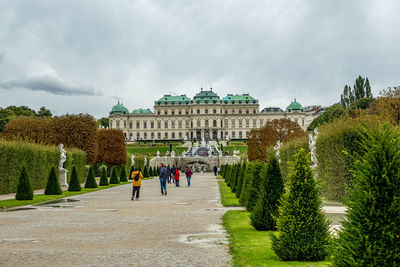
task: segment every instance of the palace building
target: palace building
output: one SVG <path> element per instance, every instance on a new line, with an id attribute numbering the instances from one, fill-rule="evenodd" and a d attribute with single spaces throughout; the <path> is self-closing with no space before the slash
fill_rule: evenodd
<path id="1" fill-rule="evenodd" d="M 303 108 L 301 104 L 295 101 L 291 102 L 285 111 L 278 107 L 268 107 L 260 110 L 259 101 L 248 94 L 235 95 L 229 94 L 221 99 L 213 90 L 202 90 L 191 99 L 185 95 L 165 95 L 154 103 L 154 112 L 149 109 L 135 109 L 131 112 L 119 102 L 111 109 L 109 117 L 109 128 L 114 129 L 119 129 L 123 131 L 126 138 L 132 141 L 139 140 L 211 140 L 222 140 L 247 139 L 251 128 L 261 128 L 268 122 L 275 119 L 286 118 L 296 122 L 305 130 L 314 118 L 319 115 L 319 107 Z"/>

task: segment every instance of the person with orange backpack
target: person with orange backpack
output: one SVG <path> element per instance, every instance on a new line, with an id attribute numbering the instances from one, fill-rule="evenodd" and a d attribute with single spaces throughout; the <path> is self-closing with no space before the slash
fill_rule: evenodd
<path id="1" fill-rule="evenodd" d="M 139 198 L 139 196 L 141 185 L 141 183 L 143 176 L 138 167 L 135 167 L 134 171 L 132 173 L 131 177 L 133 181 L 133 183 L 132 198 L 130 199 L 134 200 L 136 193 L 136 200 L 140 199 Z"/>

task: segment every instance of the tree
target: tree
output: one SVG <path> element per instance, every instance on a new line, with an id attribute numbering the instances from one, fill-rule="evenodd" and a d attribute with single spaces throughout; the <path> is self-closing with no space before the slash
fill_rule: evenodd
<path id="1" fill-rule="evenodd" d="M 149 167 L 149 177 L 153 177 L 154 176 L 153 173 L 153 168 L 151 167 Z"/>
<path id="2" fill-rule="evenodd" d="M 81 188 L 80 183 L 76 169 L 76 168 L 74 165 L 72 172 L 70 181 L 68 189 L 68 191 L 81 191 Z"/>
<path id="3" fill-rule="evenodd" d="M 14 106 L 10 106 L 3 109 L 0 109 L 0 131 L 1 133 L 4 129 L 6 125 L 10 120 L 11 119 L 19 116 L 30 117 L 35 117 L 37 113 L 33 110 L 25 106 L 19 106 L 21 107 Z"/>
<path id="4" fill-rule="evenodd" d="M 95 179 L 93 168 L 94 167 L 90 166 L 86 181 L 84 187 L 87 188 L 97 188 L 97 183 Z"/>
<path id="5" fill-rule="evenodd" d="M 347 215 L 342 223 L 342 229 L 339 233 L 339 237 L 333 259 L 334 266 L 397 266 L 400 260 L 400 147 L 399 132 L 385 125 L 375 133 L 365 128 L 363 132 L 362 146 L 364 150 L 363 159 L 355 162 L 353 174 L 353 185 L 349 190 L 349 197 L 346 202 L 347 210 Z"/>
<path id="6" fill-rule="evenodd" d="M 118 178 L 117 171 L 116 167 L 114 165 L 112 168 L 111 177 L 109 183 L 112 184 L 119 184 L 120 182 Z"/>
<path id="7" fill-rule="evenodd" d="M 244 177 L 244 176 L 246 172 L 247 164 L 248 163 L 244 162 L 241 167 L 240 170 L 238 177 L 237 189 L 236 190 L 235 196 L 238 198 L 240 198 L 241 193 L 243 185 Z"/>
<path id="8" fill-rule="evenodd" d="M 400 123 L 400 86 L 396 87 L 389 87 L 385 89 L 380 92 L 380 98 L 377 100 L 376 107 L 378 114 L 386 121 L 394 125 L 399 125 Z"/>
<path id="9" fill-rule="evenodd" d="M 262 167 L 264 164 L 260 162 L 256 162 L 249 188 L 247 199 L 244 200 L 245 205 L 248 211 L 252 211 L 258 199 L 259 195 L 261 179 L 260 176 L 260 171 Z"/>
<path id="10" fill-rule="evenodd" d="M 125 164 L 127 159 L 126 146 L 125 138 L 124 134 L 121 130 L 111 129 L 97 129 L 97 142 L 98 146 L 97 151 L 97 156 L 96 163 L 105 163 L 109 166 L 113 166 L 118 165 Z"/>
<path id="11" fill-rule="evenodd" d="M 279 258 L 285 261 L 315 261 L 324 260 L 328 253 L 328 246 L 330 239 L 329 230 L 329 224 L 322 210 L 322 200 L 320 199 L 315 180 L 313 176 L 308 157 L 304 149 L 300 149 L 299 153 L 294 156 L 295 161 L 293 170 L 289 176 L 289 187 L 286 194 L 283 196 L 279 210 L 279 216 L 277 220 L 277 235 L 271 235 L 273 249 Z"/>
<path id="12" fill-rule="evenodd" d="M 237 189 L 238 182 L 239 178 L 239 175 L 241 171 L 241 164 L 239 163 L 235 165 L 233 181 L 232 182 L 231 189 L 232 193 L 236 193 Z"/>
<path id="13" fill-rule="evenodd" d="M 109 118 L 107 117 L 103 117 L 97 120 L 97 125 L 101 127 L 102 128 L 108 129 L 109 127 Z"/>
<path id="14" fill-rule="evenodd" d="M 58 195 L 62 194 L 62 190 L 60 185 L 59 180 L 57 176 L 56 171 L 54 167 L 52 167 L 49 176 L 44 193 L 46 195 Z"/>
<path id="15" fill-rule="evenodd" d="M 41 107 L 37 113 L 37 116 L 40 117 L 52 117 L 52 114 L 50 110 L 45 108 L 44 106 L 42 107 Z"/>
<path id="16" fill-rule="evenodd" d="M 33 198 L 33 190 L 31 186 L 29 177 L 25 168 L 25 166 L 23 166 L 19 179 L 18 185 L 15 198 L 17 200 L 32 200 Z"/>
<path id="17" fill-rule="evenodd" d="M 314 119 L 308 127 L 308 131 L 312 131 L 316 128 L 326 123 L 330 123 L 336 120 L 341 118 L 346 114 L 346 110 L 341 105 L 335 104 L 326 109 L 321 115 Z"/>
<path id="18" fill-rule="evenodd" d="M 371 87 L 368 78 L 365 78 L 365 79 L 360 76 L 358 76 L 353 86 L 353 91 L 351 87 L 352 86 L 345 85 L 343 92 L 343 94 L 341 94 L 341 98 L 340 103 L 344 109 L 347 109 L 353 103 L 363 98 L 373 98 L 372 92 L 371 91 Z"/>
<path id="19" fill-rule="evenodd" d="M 101 173 L 101 175 L 99 185 L 102 186 L 107 186 L 109 185 L 108 180 L 106 167 L 103 167 Z"/>
<path id="20" fill-rule="evenodd" d="M 261 183 L 259 196 L 253 212 L 250 217 L 251 223 L 256 230 L 262 231 L 269 230 L 269 231 L 276 230 L 276 219 L 280 213 L 278 211 L 279 201 L 283 194 L 284 190 L 284 184 L 281 173 L 278 160 L 274 154 L 270 155 L 268 163 L 263 166 L 260 172 Z"/>
<path id="21" fill-rule="evenodd" d="M 268 149 L 274 147 L 278 140 L 282 143 L 289 141 L 289 140 L 304 136 L 307 134 L 301 128 L 299 124 L 295 122 L 288 119 L 276 119 L 267 123 L 263 128 L 259 129 L 252 129 L 250 132 L 249 137 L 247 141 L 248 149 L 248 156 L 250 161 L 258 160 L 265 162 L 267 161 L 267 153 Z"/>
<path id="22" fill-rule="evenodd" d="M 246 206 L 246 202 L 248 198 L 248 196 L 249 190 L 254 173 L 255 169 L 255 163 L 253 162 L 249 162 L 247 165 L 246 171 L 244 175 L 243 183 L 241 192 L 239 200 L 239 203 L 244 206 Z"/>
<path id="23" fill-rule="evenodd" d="M 125 165 L 122 165 L 121 168 L 120 177 L 120 181 L 123 182 L 128 182 L 126 171 L 126 169 Z"/>
<path id="24" fill-rule="evenodd" d="M 144 168 L 143 173 L 143 177 L 149 177 L 149 174 L 147 165 L 145 165 Z"/>

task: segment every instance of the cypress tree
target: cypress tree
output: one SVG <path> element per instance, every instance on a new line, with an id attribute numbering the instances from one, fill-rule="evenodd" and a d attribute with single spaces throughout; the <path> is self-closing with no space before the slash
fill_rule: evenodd
<path id="1" fill-rule="evenodd" d="M 134 167 L 132 164 L 130 170 L 129 175 L 129 179 L 132 180 L 132 172 L 134 171 Z"/>
<path id="2" fill-rule="evenodd" d="M 85 188 L 97 188 L 97 182 L 96 182 L 93 170 L 93 168 L 91 165 L 87 176 L 87 177 L 84 187 Z"/>
<path id="3" fill-rule="evenodd" d="M 346 201 L 347 215 L 342 223 L 342 227 L 337 244 L 337 248 L 334 252 L 333 261 L 333 266 L 398 266 L 400 262 L 400 144 L 399 133 L 387 126 L 381 127 L 375 134 L 365 128 L 361 143 L 365 153 L 361 160 L 355 162 L 352 182 L 352 186 L 349 190 L 349 196 Z"/>
<path id="4" fill-rule="evenodd" d="M 252 211 L 258 199 L 260 188 L 261 180 L 260 175 L 260 171 L 262 167 L 264 164 L 260 162 L 255 162 L 255 167 L 249 188 L 249 192 L 247 198 L 246 200 L 245 198 L 245 205 L 248 211 Z"/>
<path id="5" fill-rule="evenodd" d="M 315 261 L 324 260 L 327 256 L 330 237 L 329 230 L 329 224 L 322 210 L 322 201 L 319 196 L 319 192 L 310 167 L 310 163 L 306 153 L 302 147 L 297 155 L 294 156 L 295 161 L 293 170 L 289 175 L 289 188 L 287 192 L 283 197 L 279 209 L 279 216 L 277 220 L 277 235 L 271 234 L 272 244 L 272 248 L 280 259 L 287 261 Z"/>
<path id="6" fill-rule="evenodd" d="M 101 175 L 99 185 L 102 186 L 107 186 L 109 185 L 108 181 L 107 172 L 107 168 L 105 167 L 103 167 L 101 173 Z"/>
<path id="7" fill-rule="evenodd" d="M 234 193 L 236 192 L 237 188 L 238 178 L 241 166 L 241 164 L 236 164 L 234 169 L 234 173 L 231 186 L 231 192 Z"/>
<path id="8" fill-rule="evenodd" d="M 126 171 L 126 169 L 125 165 L 122 165 L 121 171 L 120 174 L 120 182 L 128 182 Z"/>
<path id="9" fill-rule="evenodd" d="M 17 200 L 32 200 L 33 198 L 33 190 L 31 186 L 29 177 L 26 171 L 25 166 L 23 166 L 19 179 L 18 185 L 15 198 Z"/>
<path id="10" fill-rule="evenodd" d="M 118 178 L 117 171 L 116 167 L 114 166 L 113 165 L 112 170 L 111 177 L 109 183 L 112 184 L 119 184 L 120 182 Z"/>
<path id="11" fill-rule="evenodd" d="M 149 177 L 148 169 L 147 165 L 144 166 L 143 177 Z"/>
<path id="12" fill-rule="evenodd" d="M 228 165 L 227 168 L 227 172 L 226 176 L 225 181 L 228 187 L 230 187 L 230 179 L 232 171 L 232 165 Z"/>
<path id="13" fill-rule="evenodd" d="M 153 177 L 154 176 L 153 173 L 153 168 L 151 167 L 149 167 L 149 177 Z"/>
<path id="14" fill-rule="evenodd" d="M 278 216 L 278 209 L 279 201 L 283 194 L 284 190 L 284 184 L 281 173 L 278 161 L 274 153 L 269 156 L 268 164 L 264 164 L 260 172 L 261 183 L 260 194 L 253 212 L 250 217 L 251 223 L 255 229 L 260 231 L 271 230 L 276 230 L 276 222 L 275 220 Z"/>
<path id="15" fill-rule="evenodd" d="M 76 169 L 76 168 L 74 165 L 72 172 L 70 182 L 69 184 L 68 191 L 81 191 L 81 188 L 78 176 Z"/>
<path id="16" fill-rule="evenodd" d="M 52 168 L 49 175 L 49 176 L 44 193 L 46 195 L 57 195 L 62 194 L 62 190 L 60 185 L 59 180 L 56 174 L 55 168 L 53 166 Z"/>
<path id="17" fill-rule="evenodd" d="M 248 163 L 244 162 L 241 167 L 238 178 L 238 180 L 236 192 L 235 194 L 236 198 L 240 198 L 241 191 L 242 191 L 244 177 L 245 171 L 246 173 L 247 164 Z"/>
<path id="18" fill-rule="evenodd" d="M 250 184 L 253 177 L 253 173 L 255 169 L 255 163 L 253 162 L 249 162 L 251 163 L 248 163 L 244 176 L 242 188 L 239 200 L 239 203 L 244 206 L 246 206 L 246 201 L 248 197 Z"/>

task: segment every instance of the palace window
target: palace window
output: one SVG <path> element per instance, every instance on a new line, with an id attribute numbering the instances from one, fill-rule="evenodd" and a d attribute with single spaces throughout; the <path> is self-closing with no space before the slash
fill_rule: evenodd
<path id="1" fill-rule="evenodd" d="M 262 128 L 264 125 L 264 120 L 262 119 L 260 119 L 260 127 Z"/>
<path id="2" fill-rule="evenodd" d="M 161 139 L 161 132 L 158 132 L 157 137 L 158 135 L 158 139 Z"/>
<path id="3" fill-rule="evenodd" d="M 232 138 L 235 138 L 235 131 L 232 131 Z"/>
<path id="4" fill-rule="evenodd" d="M 200 109 L 197 109 L 197 114 L 200 114 Z"/>
<path id="5" fill-rule="evenodd" d="M 304 126 L 304 118 L 302 118 L 302 126 Z"/>
<path id="6" fill-rule="evenodd" d="M 116 121 L 116 128 L 119 129 L 120 129 L 120 125 L 119 121 Z"/>
<path id="7" fill-rule="evenodd" d="M 172 132 L 172 139 L 175 139 L 175 132 Z"/>
<path id="8" fill-rule="evenodd" d="M 231 128 L 235 128 L 235 119 L 232 119 L 231 122 Z"/>
<path id="9" fill-rule="evenodd" d="M 138 120 L 136 123 L 136 129 L 140 129 L 140 122 Z"/>
<path id="10" fill-rule="evenodd" d="M 164 126 L 165 129 L 168 129 L 168 121 L 165 121 Z"/>
<path id="11" fill-rule="evenodd" d="M 242 128 L 243 127 L 242 120 L 243 119 L 239 119 L 239 128 Z"/>
<path id="12" fill-rule="evenodd" d="M 247 128 L 251 127 L 249 125 L 249 119 L 246 119 L 246 128 Z"/>
<path id="13" fill-rule="evenodd" d="M 154 121 L 151 121 L 150 123 L 151 129 L 154 129 Z"/>
<path id="14" fill-rule="evenodd" d="M 257 127 L 257 123 L 256 119 L 253 119 L 253 128 L 256 128 Z"/>
<path id="15" fill-rule="evenodd" d="M 191 114 L 193 114 L 193 110 L 191 110 Z"/>
<path id="16" fill-rule="evenodd" d="M 174 130 L 175 126 L 175 121 L 171 121 L 171 128 L 173 128 Z"/>
<path id="17" fill-rule="evenodd" d="M 189 111 L 187 109 L 186 111 L 186 115 L 189 115 Z"/>
<path id="18" fill-rule="evenodd" d="M 205 127 L 209 127 L 209 121 L 207 120 L 205 120 Z"/>
<path id="19" fill-rule="evenodd" d="M 133 135 L 133 133 L 130 133 L 130 139 L 132 139 Z"/>
<path id="20" fill-rule="evenodd" d="M 191 128 L 193 128 L 193 121 L 190 121 Z"/>
<path id="21" fill-rule="evenodd" d="M 197 127 L 201 127 L 200 122 L 200 120 L 197 120 Z"/>
<path id="22" fill-rule="evenodd" d="M 133 127 L 133 123 L 131 122 L 129 122 L 129 128 L 132 129 Z"/>
<path id="23" fill-rule="evenodd" d="M 126 129 L 126 121 L 122 122 L 124 123 L 124 129 Z"/>
<path id="24" fill-rule="evenodd" d="M 228 110 L 225 110 L 225 114 L 228 114 Z"/>
<path id="25" fill-rule="evenodd" d="M 182 128 L 182 121 L 180 119 L 178 122 L 178 128 Z"/>
<path id="26" fill-rule="evenodd" d="M 188 128 L 189 128 L 189 120 L 186 120 L 185 123 L 185 127 Z"/>
<path id="27" fill-rule="evenodd" d="M 161 115 L 161 112 L 159 111 L 157 111 L 157 115 Z"/>
<path id="28" fill-rule="evenodd" d="M 250 137 L 249 136 L 249 131 L 246 131 L 246 138 Z"/>
<path id="29" fill-rule="evenodd" d="M 205 109 L 205 114 L 208 114 L 208 109 Z"/>
<path id="30" fill-rule="evenodd" d="M 112 130 L 113 126 L 113 122 L 111 120 L 109 123 L 109 126 Z"/>
<path id="31" fill-rule="evenodd" d="M 213 120 L 213 127 L 217 127 L 217 121 L 215 120 Z"/>
<path id="32" fill-rule="evenodd" d="M 147 129 L 147 121 L 144 121 L 143 124 L 143 128 L 146 129 Z"/>
<path id="33" fill-rule="evenodd" d="M 151 139 L 154 139 L 154 132 L 151 132 Z"/>
<path id="34" fill-rule="evenodd" d="M 255 108 L 253 111 L 253 114 L 256 114 L 257 112 Z"/>
<path id="35" fill-rule="evenodd" d="M 175 115 L 175 111 L 173 109 L 171 112 L 172 115 Z"/>
<path id="36" fill-rule="evenodd" d="M 239 114 L 242 114 L 242 110 L 239 110 Z"/>
<path id="37" fill-rule="evenodd" d="M 247 108 L 246 110 L 246 114 L 249 114 L 249 110 Z"/>
<path id="38" fill-rule="evenodd" d="M 225 132 L 225 137 L 229 136 L 228 135 L 228 132 Z"/>
<path id="39" fill-rule="evenodd" d="M 226 118 L 224 121 L 225 128 L 228 128 L 228 120 Z"/>
<path id="40" fill-rule="evenodd" d="M 139 140 L 140 138 L 140 133 L 137 133 L 136 139 Z"/>
<path id="41" fill-rule="evenodd" d="M 161 121 L 157 121 L 157 128 L 160 129 L 161 127 Z"/>
<path id="42" fill-rule="evenodd" d="M 242 133 L 242 131 L 239 131 L 239 138 L 242 139 L 243 138 Z"/>
<path id="43" fill-rule="evenodd" d="M 216 109 L 213 109 L 213 113 L 216 114 Z"/>
<path id="44" fill-rule="evenodd" d="M 223 121 L 221 119 L 220 123 L 222 129 L 223 127 Z"/>
<path id="45" fill-rule="evenodd" d="M 178 133 L 179 139 L 182 139 L 182 132 L 180 132 Z"/>
<path id="46" fill-rule="evenodd" d="M 166 109 L 164 112 L 164 115 L 168 115 L 168 111 Z"/>
<path id="47" fill-rule="evenodd" d="M 182 113 L 181 109 L 180 111 L 179 109 L 178 114 L 181 115 Z"/>
<path id="48" fill-rule="evenodd" d="M 168 139 L 168 132 L 165 132 L 164 137 L 166 139 Z"/>
<path id="49" fill-rule="evenodd" d="M 147 133 L 145 131 L 144 135 L 144 139 L 147 139 Z"/>

